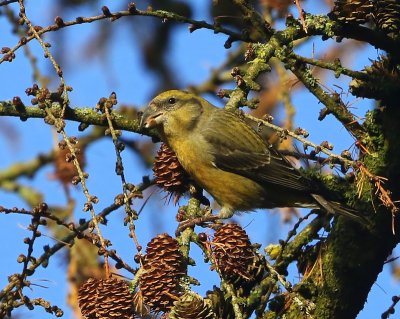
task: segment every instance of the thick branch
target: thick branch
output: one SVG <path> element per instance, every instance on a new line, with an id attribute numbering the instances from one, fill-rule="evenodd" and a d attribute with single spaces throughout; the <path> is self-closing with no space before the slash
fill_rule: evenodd
<path id="1" fill-rule="evenodd" d="M 107 127 L 108 126 L 107 119 L 102 115 L 90 108 L 68 108 L 65 113 L 63 118 L 67 120 L 83 123 L 90 125 L 95 125 Z M 20 117 L 22 121 L 31 118 L 45 118 L 47 114 L 45 111 L 37 107 L 25 107 L 22 109 L 15 107 L 11 102 L 0 102 L 0 116 L 9 116 Z M 147 135 L 153 137 L 157 137 L 154 131 L 143 131 L 139 129 L 139 120 L 132 120 L 123 115 L 113 112 L 113 120 L 114 128 Z M 55 117 L 59 117 L 62 113 L 62 109 L 59 105 L 55 104 L 51 108 L 51 112 Z"/>
<path id="2" fill-rule="evenodd" d="M 321 35 L 325 37 L 330 38 L 334 36 L 357 40 L 365 43 L 369 43 L 376 48 L 384 50 L 384 51 L 396 53 L 395 48 L 399 47 L 399 42 L 388 36 L 384 33 L 380 31 L 376 31 L 366 27 L 350 24 L 344 24 L 340 22 L 334 21 L 324 15 L 316 15 L 306 14 L 306 22 L 308 30 L 307 35 Z M 300 32 L 295 32 L 296 39 L 304 37 L 306 34 L 301 29 Z"/>

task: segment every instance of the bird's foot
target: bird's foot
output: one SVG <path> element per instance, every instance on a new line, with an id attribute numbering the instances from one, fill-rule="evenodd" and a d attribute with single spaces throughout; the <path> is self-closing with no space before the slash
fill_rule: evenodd
<path id="1" fill-rule="evenodd" d="M 224 206 L 220 211 L 218 215 L 212 215 L 212 211 L 209 206 L 205 211 L 203 216 L 194 218 L 191 218 L 180 222 L 176 232 L 177 237 L 184 229 L 189 228 L 194 228 L 197 224 L 197 226 L 213 228 L 215 229 L 220 227 L 222 223 L 222 220 L 227 219 L 233 216 L 234 211 L 230 208 Z"/>
<path id="2" fill-rule="evenodd" d="M 193 218 L 180 222 L 178 227 L 176 231 L 176 236 L 177 236 L 183 231 L 187 228 L 194 228 L 195 226 L 199 226 L 203 227 L 207 226 L 208 227 L 212 227 L 213 224 L 217 224 L 220 217 L 219 215 L 215 215 L 207 214 L 209 215 L 200 216 L 202 217 Z"/>

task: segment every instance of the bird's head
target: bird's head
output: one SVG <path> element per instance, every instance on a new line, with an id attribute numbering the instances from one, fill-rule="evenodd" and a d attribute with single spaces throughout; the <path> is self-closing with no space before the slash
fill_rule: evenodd
<path id="1" fill-rule="evenodd" d="M 162 93 L 155 97 L 148 105 L 144 111 L 141 119 L 140 126 L 148 129 L 155 128 L 163 128 L 165 131 L 169 125 L 173 130 L 189 128 L 199 117 L 203 111 L 203 108 L 205 100 L 191 93 L 177 90 L 171 90 Z"/>

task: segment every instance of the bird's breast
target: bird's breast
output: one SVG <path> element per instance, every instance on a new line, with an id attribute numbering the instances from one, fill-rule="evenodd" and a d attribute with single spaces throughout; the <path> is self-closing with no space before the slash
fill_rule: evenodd
<path id="1" fill-rule="evenodd" d="M 227 206 L 238 211 L 245 211 L 257 208 L 265 207 L 266 193 L 264 188 L 260 185 L 252 180 L 237 174 L 231 173 L 220 169 L 213 164 L 213 157 L 207 149 L 208 146 L 206 142 L 198 139 L 194 142 L 189 139 L 187 139 L 176 144 L 171 145 L 175 152 L 180 162 L 184 168 L 198 185 L 205 189 L 222 206 Z"/>

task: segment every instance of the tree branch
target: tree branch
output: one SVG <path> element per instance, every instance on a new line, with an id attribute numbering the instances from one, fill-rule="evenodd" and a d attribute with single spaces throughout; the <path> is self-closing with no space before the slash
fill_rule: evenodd
<path id="1" fill-rule="evenodd" d="M 103 115 L 98 113 L 91 108 L 67 108 L 65 112 L 64 119 L 80 123 L 84 123 L 90 125 L 96 125 L 106 127 L 108 126 L 107 120 Z M 0 102 L 0 116 L 9 116 L 18 117 L 22 120 L 25 120 L 29 118 L 45 118 L 47 115 L 46 111 L 36 107 L 28 106 L 21 108 L 15 106 L 10 102 L 4 101 Z M 157 138 L 157 134 L 153 131 L 140 130 L 139 125 L 139 120 L 132 120 L 123 115 L 118 114 L 117 112 L 112 112 L 113 116 L 113 122 L 115 126 L 114 128 L 137 133 Z M 62 112 L 62 108 L 57 104 L 53 104 L 50 110 L 55 117 L 61 116 Z"/>

